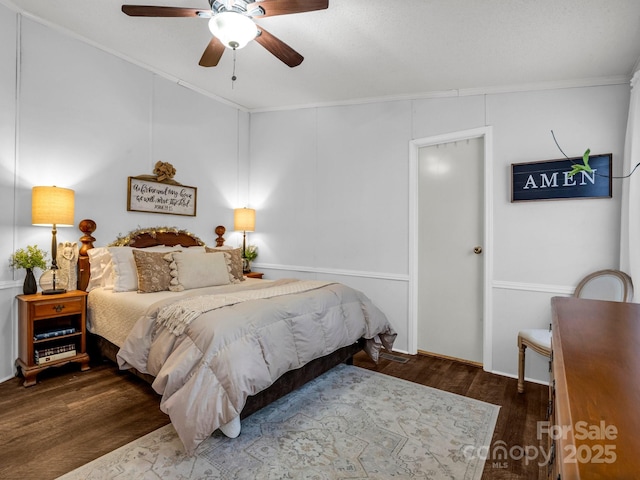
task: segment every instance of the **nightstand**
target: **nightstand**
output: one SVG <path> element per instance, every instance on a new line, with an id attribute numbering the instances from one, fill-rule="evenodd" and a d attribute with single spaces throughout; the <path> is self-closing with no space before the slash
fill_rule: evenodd
<path id="1" fill-rule="evenodd" d="M 244 277 L 245 276 L 249 278 L 253 278 L 262 279 L 264 273 L 258 272 L 247 272 L 249 273 L 244 273 Z"/>
<path id="2" fill-rule="evenodd" d="M 81 363 L 81 372 L 89 369 L 89 356 L 86 352 L 86 292 L 76 290 L 61 294 L 47 295 L 38 294 L 30 295 L 18 295 L 19 348 L 16 363 L 25 379 L 24 387 L 35 385 L 37 381 L 36 377 L 39 372 L 53 366 L 57 366 L 71 362 Z"/>

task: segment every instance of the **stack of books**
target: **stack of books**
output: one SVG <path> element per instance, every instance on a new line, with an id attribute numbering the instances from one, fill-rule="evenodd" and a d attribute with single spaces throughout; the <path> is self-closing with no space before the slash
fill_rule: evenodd
<path id="1" fill-rule="evenodd" d="M 76 348 L 75 344 L 68 344 L 48 348 L 40 349 L 35 351 L 35 364 L 40 365 L 62 359 L 72 357 L 76 355 Z"/>

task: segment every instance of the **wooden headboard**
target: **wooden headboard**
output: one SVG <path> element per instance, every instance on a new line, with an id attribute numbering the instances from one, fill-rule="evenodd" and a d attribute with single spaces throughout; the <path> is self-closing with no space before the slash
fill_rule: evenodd
<path id="1" fill-rule="evenodd" d="M 157 227 L 134 230 L 125 236 L 119 237 L 108 246 L 127 246 L 139 248 L 145 248 L 159 245 L 188 247 L 206 245 L 202 240 L 190 232 L 172 227 Z M 97 227 L 95 220 L 85 219 L 79 223 L 79 229 L 83 234 L 80 238 L 81 246 L 79 250 L 78 269 L 78 281 L 77 288 L 86 292 L 90 277 L 90 264 L 88 250 L 95 248 L 93 244 L 96 240 L 92 235 Z M 223 246 L 225 240 L 223 236 L 226 230 L 224 226 L 219 225 L 215 229 L 216 237 L 216 246 Z"/>

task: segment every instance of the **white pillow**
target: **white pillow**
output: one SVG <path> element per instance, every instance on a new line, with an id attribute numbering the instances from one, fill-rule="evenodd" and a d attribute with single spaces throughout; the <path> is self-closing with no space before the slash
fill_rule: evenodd
<path id="1" fill-rule="evenodd" d="M 90 279 L 87 287 L 87 291 L 91 291 L 92 289 L 101 287 L 108 288 L 113 288 L 113 266 L 111 258 L 111 255 L 106 247 L 97 247 L 88 250 L 87 253 L 90 263 Z"/>
<path id="2" fill-rule="evenodd" d="M 223 285 L 231 283 L 230 272 L 230 257 L 222 253 L 208 253 L 196 254 L 180 252 L 172 253 L 173 260 L 171 263 L 171 274 L 172 278 L 169 289 L 172 291 L 179 291 L 210 286 Z"/>
<path id="3" fill-rule="evenodd" d="M 137 291 L 138 287 L 138 283 L 137 270 L 134 257 L 132 251 L 134 247 L 107 247 L 112 258 L 114 276 L 113 291 L 118 292 Z M 158 246 L 155 246 L 137 250 L 161 252 L 171 252 L 176 251 L 176 247 Z"/>

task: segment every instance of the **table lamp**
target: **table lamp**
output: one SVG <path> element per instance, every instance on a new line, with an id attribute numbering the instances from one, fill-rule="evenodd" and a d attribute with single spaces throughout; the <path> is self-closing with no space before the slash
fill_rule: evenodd
<path id="1" fill-rule="evenodd" d="M 255 209 L 245 208 L 239 208 L 234 210 L 234 230 L 243 232 L 243 242 L 242 255 L 243 259 L 246 259 L 246 232 L 255 232 Z M 246 264 L 246 260 L 244 263 Z"/>
<path id="2" fill-rule="evenodd" d="M 57 242 L 56 238 L 57 226 L 74 226 L 74 190 L 52 186 L 37 186 L 32 188 L 32 224 L 40 226 L 52 226 L 52 246 L 51 250 L 52 260 L 51 268 L 42 274 L 40 281 L 43 295 L 57 294 L 66 292 L 67 280 L 63 272 L 59 270 L 57 263 Z"/>

